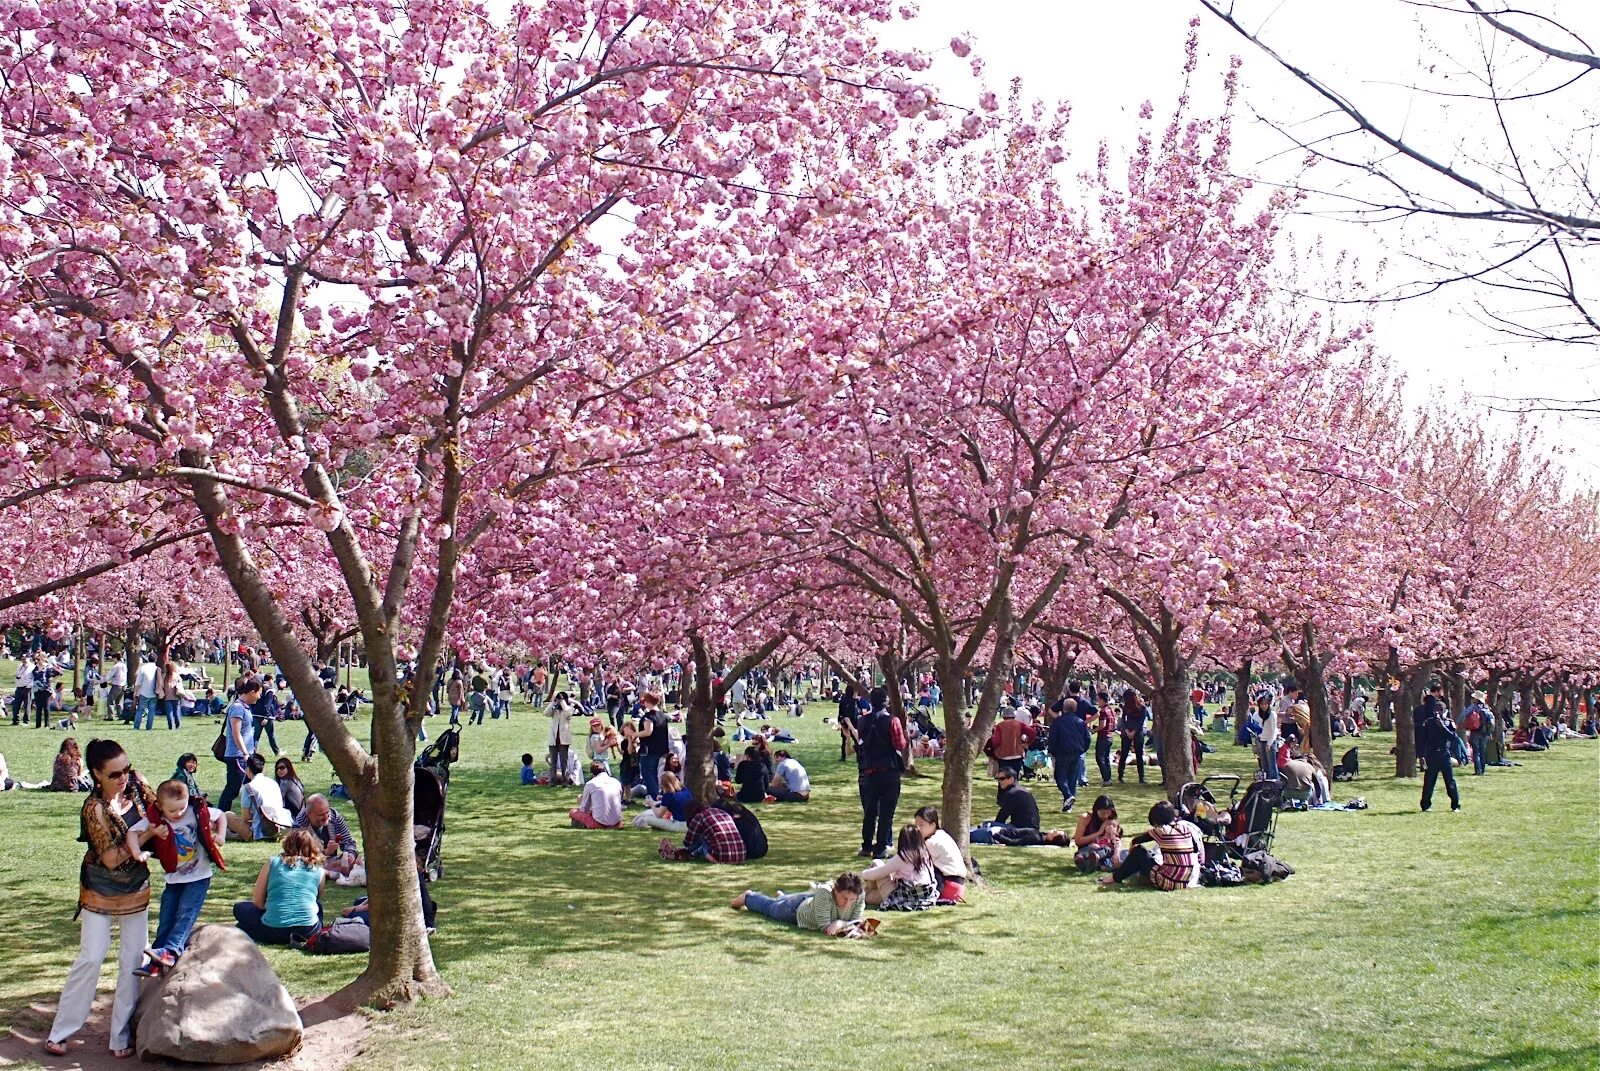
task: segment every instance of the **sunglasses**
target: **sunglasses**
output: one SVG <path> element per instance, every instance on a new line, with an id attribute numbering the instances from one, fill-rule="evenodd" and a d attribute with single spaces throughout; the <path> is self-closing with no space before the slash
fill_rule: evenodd
<path id="1" fill-rule="evenodd" d="M 131 766 L 124 766 L 123 768 L 113 771 L 104 771 L 102 775 L 108 779 L 117 780 L 125 778 L 131 773 Z"/>

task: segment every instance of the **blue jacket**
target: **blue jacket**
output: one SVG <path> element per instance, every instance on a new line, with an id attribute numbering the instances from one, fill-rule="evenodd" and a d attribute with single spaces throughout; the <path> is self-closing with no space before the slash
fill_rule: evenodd
<path id="1" fill-rule="evenodd" d="M 1085 720 L 1075 712 L 1061 714 L 1051 724 L 1047 740 L 1049 753 L 1053 756 L 1086 753 L 1090 747 L 1090 739 Z"/>

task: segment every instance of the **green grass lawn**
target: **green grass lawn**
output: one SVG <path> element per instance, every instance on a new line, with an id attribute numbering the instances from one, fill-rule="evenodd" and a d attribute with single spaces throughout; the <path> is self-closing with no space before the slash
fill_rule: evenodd
<path id="1" fill-rule="evenodd" d="M 1299 872 L 1283 885 L 1169 894 L 1140 890 L 1097 892 L 1060 849 L 978 849 L 990 885 L 964 907 L 888 917 L 876 942 L 834 941 L 729 910 L 727 900 L 744 887 L 794 890 L 852 865 L 860 825 L 851 776 L 817 706 L 791 726 L 816 787 L 815 803 L 764 808 L 772 854 L 743 868 L 663 863 L 656 858 L 657 833 L 572 831 L 564 818 L 577 792 L 517 785 L 519 753 L 542 755 L 547 723 L 519 703 L 511 720 L 468 729 L 451 792 L 435 956 L 455 995 L 386 1015 L 358 1068 L 661 1068 L 665 1069 L 1024 1068 L 1591 1069 L 1600 1065 L 1597 745 L 1573 741 L 1482 778 L 1462 777 L 1465 812 L 1417 812 L 1418 782 L 1388 778 L 1390 738 L 1374 734 L 1361 741 L 1366 777 L 1336 796 L 1364 795 L 1368 812 L 1285 814 L 1277 852 Z M 8 859 L 0 874 L 7 924 L 0 942 L 0 1028 L 13 1024 L 31 1003 L 53 1004 L 75 951 L 76 815 L 81 798 L 31 791 L 0 796 Z M 179 751 L 207 752 L 216 724 L 190 721 L 179 733 L 115 731 L 139 768 L 163 778 Z M 296 995 L 331 991 L 358 972 L 358 961 L 266 950 Z M 202 921 L 227 922 L 269 848 L 233 844 L 230 871 L 216 880 Z M 10 727 L 7 717 L 0 743 L 16 777 L 44 779 L 61 733 Z M 1131 785 L 1112 788 L 1127 825 L 1155 800 L 1158 789 Z M 936 764 L 933 779 L 906 782 L 900 814 L 938 798 Z M 1220 743 L 1206 770 L 1244 772 L 1245 752 Z M 309 791 L 326 789 L 331 770 L 320 756 L 303 773 Z M 297 759 L 304 728 L 286 724 L 279 741 Z M 220 767 L 204 757 L 201 785 L 220 791 Z M 1059 809 L 1053 786 L 1034 785 L 1047 816 Z M 329 887 L 328 905 L 343 906 L 356 891 Z M 981 814 L 994 793 L 987 779 L 977 785 Z"/>

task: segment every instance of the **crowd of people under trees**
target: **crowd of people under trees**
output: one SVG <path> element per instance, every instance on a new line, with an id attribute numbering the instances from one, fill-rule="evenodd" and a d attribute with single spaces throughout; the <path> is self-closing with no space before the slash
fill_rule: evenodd
<path id="1" fill-rule="evenodd" d="M 576 829 L 657 829 L 663 860 L 736 864 L 763 858 L 769 846 L 758 808 L 812 800 L 811 775 L 787 745 L 810 704 L 827 703 L 820 729 L 839 736 L 839 762 L 855 761 L 861 811 L 860 866 L 786 895 L 745 890 L 730 905 L 790 925 L 858 939 L 878 929 L 864 910 L 915 911 L 961 903 L 979 864 L 941 824 L 939 808 L 922 804 L 896 826 L 906 763 L 941 755 L 943 693 L 931 673 L 871 685 L 866 667 L 853 679 L 824 664 L 752 669 L 735 681 L 716 680 L 712 799 L 696 799 L 685 774 L 683 668 L 674 665 L 630 675 L 552 658 L 494 665 L 454 655 L 436 674 L 427 716 L 447 719 L 451 730 L 510 716 L 519 697 L 547 720 L 544 766 L 522 754 L 521 784 L 582 787 L 568 818 Z M 327 795 L 309 793 L 275 734 L 299 709 L 284 677 L 269 671 L 264 651 L 216 642 L 204 651 L 179 647 L 139 661 L 129 684 L 126 661 L 88 641 L 84 666 L 43 635 L 23 633 L 7 639 L 19 650 L 11 725 L 69 730 L 92 718 L 146 731 L 197 716 L 221 723 L 213 753 L 223 784 L 213 804 L 197 754 L 178 754 L 170 777 L 152 785 L 115 741 L 64 736 L 48 781 L 14 781 L 0 756 L 0 787 L 89 793 L 80 816 L 86 852 L 79 876 L 83 937 L 46 1048 L 57 1054 L 85 1020 L 114 929 L 119 932 L 119 984 L 113 1011 L 113 1050 L 126 1053 L 135 979 L 168 972 L 183 953 L 229 839 L 279 843 L 234 913 L 238 926 L 259 942 L 307 946 L 347 939 L 369 922 L 364 899 L 329 923 L 322 915 L 324 882 L 361 883 L 360 844 Z M 996 816 L 965 831 L 969 845 L 1069 847 L 1076 868 L 1109 886 L 1134 880 L 1166 892 L 1207 884 L 1218 861 L 1209 848 L 1228 819 L 1186 795 L 1154 804 L 1142 833 L 1125 828 L 1109 790 L 1132 770 L 1140 784 L 1164 756 L 1147 699 L 1139 690 L 1099 675 L 1067 681 L 1053 697 L 1039 676 L 1023 670 L 1006 682 L 999 716 L 983 749 L 996 787 Z M 1335 776 L 1308 747 L 1311 708 L 1295 679 L 1245 681 L 1246 697 L 1221 674 L 1200 678 L 1191 694 L 1190 757 L 1196 771 L 1216 746 L 1251 747 L 1259 781 L 1280 784 L 1284 799 L 1307 808 L 1331 807 Z M 1513 765 L 1509 752 L 1545 750 L 1564 737 L 1597 735 L 1595 719 L 1586 709 L 1572 726 L 1552 713 L 1540 719 L 1510 696 L 1498 712 L 1476 691 L 1453 713 L 1442 680 L 1411 711 L 1411 726 L 1424 776 L 1421 805 L 1427 811 L 1439 780 L 1454 811 L 1462 806 L 1454 770 Z M 1353 680 L 1332 721 L 1333 736 L 1360 739 L 1372 726 L 1365 684 Z M 346 718 L 358 713 L 362 693 L 338 685 L 338 666 L 318 663 L 318 677 Z M 1028 781 L 1055 784 L 1068 825 L 1047 829 Z M 151 861 L 165 873 L 156 933 L 147 945 Z M 239 670 L 222 695 L 196 654 Z M 417 878 L 430 929 L 435 914 L 421 857 Z M 1100 793 L 1077 814 L 1092 771 Z M 306 731 L 301 762 L 316 753 L 315 736 Z M 970 703 L 984 682 L 966 680 Z"/>

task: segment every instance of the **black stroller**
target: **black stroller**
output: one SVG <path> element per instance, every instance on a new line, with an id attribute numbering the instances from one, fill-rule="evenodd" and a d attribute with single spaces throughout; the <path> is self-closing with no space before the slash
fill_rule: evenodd
<path id="1" fill-rule="evenodd" d="M 1248 787 L 1242 801 L 1234 808 L 1224 836 L 1231 850 L 1240 855 L 1254 851 L 1270 852 L 1275 835 L 1278 809 L 1282 794 L 1282 784 L 1273 780 L 1257 780 Z"/>
<path id="2" fill-rule="evenodd" d="M 451 727 L 419 755 L 414 772 L 413 827 L 417 856 L 428 879 L 437 881 L 442 875 L 442 847 L 445 828 L 445 810 L 451 765 L 459 756 L 459 730 Z"/>
<path id="3" fill-rule="evenodd" d="M 1180 816 L 1196 825 L 1208 840 L 1221 840 L 1237 804 L 1240 778 L 1229 775 L 1206 777 L 1203 781 L 1186 783 L 1179 791 L 1176 803 Z M 1219 803 L 1217 793 L 1211 788 L 1214 782 L 1219 790 L 1227 784 L 1226 803 Z"/>

